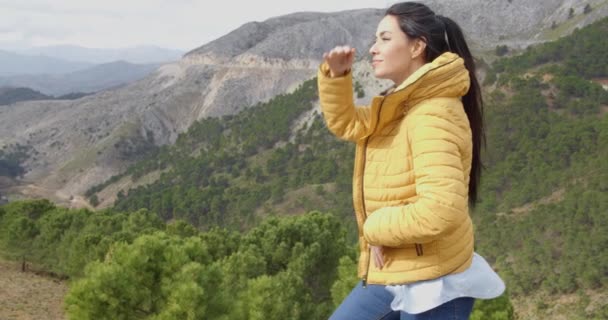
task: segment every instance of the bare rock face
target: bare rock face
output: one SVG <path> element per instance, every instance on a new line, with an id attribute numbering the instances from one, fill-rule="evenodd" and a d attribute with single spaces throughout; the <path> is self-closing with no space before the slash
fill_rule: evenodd
<path id="1" fill-rule="evenodd" d="M 384 14 L 385 9 L 363 9 L 333 13 L 296 13 L 259 22 L 250 22 L 222 37 L 189 52 L 179 61 L 161 66 L 154 72 L 143 79 L 126 86 L 70 101 L 39 101 L 0 106 L 0 148 L 17 144 L 31 146 L 30 158 L 24 163 L 27 171 L 23 178 L 21 187 L 11 191 L 29 196 L 43 196 L 59 202 L 66 202 L 123 170 L 152 146 L 170 144 L 195 121 L 202 118 L 233 114 L 256 103 L 266 101 L 277 95 L 292 91 L 302 82 L 315 76 L 322 54 L 337 45 L 349 44 L 357 49 L 358 61 L 354 67 L 355 79 L 361 83 L 366 95 L 357 102 L 363 105 L 390 83 L 373 78 L 368 51 L 378 23 Z M 555 20 L 564 26 L 564 34 L 608 14 L 608 0 L 562 0 L 535 2 L 516 0 L 434 0 L 425 2 L 438 13 L 451 17 L 459 23 L 478 50 L 489 50 L 502 43 L 524 45 L 545 40 L 547 31 Z M 588 3 L 594 8 L 590 14 L 582 15 L 582 9 Z M 576 15 L 568 19 L 570 8 L 574 8 Z"/>
<path id="2" fill-rule="evenodd" d="M 219 71 L 212 80 L 211 88 L 199 107 L 199 117 L 232 114 L 241 109 L 261 101 L 265 101 L 280 93 L 290 92 L 300 83 L 314 76 L 323 53 L 338 45 L 348 44 L 357 48 L 358 52 L 367 52 L 377 24 L 382 17 L 382 10 L 365 9 L 332 14 L 312 13 L 298 13 L 270 19 L 263 22 L 254 22 L 248 23 L 219 39 L 187 53 L 182 62 L 193 65 L 211 65 L 219 67 Z"/>
<path id="3" fill-rule="evenodd" d="M 587 1 L 575 0 L 532 1 L 512 0 L 493 0 L 483 1 L 449 0 L 439 1 L 422 1 L 426 3 L 437 13 L 453 18 L 463 29 L 475 48 L 480 49 L 490 49 L 500 44 L 504 44 L 518 48 L 524 48 L 533 44 L 557 38 L 551 35 L 552 26 L 560 26 L 557 36 L 562 36 L 570 33 L 576 28 L 580 28 L 608 15 L 608 0 L 591 0 Z M 583 13 L 585 5 L 590 5 L 593 10 L 587 14 Z M 574 11 L 570 17 L 570 9 Z"/>
<path id="4" fill-rule="evenodd" d="M 267 61 L 296 61 L 313 59 L 317 62 L 324 52 L 336 45 L 348 44 L 365 52 L 374 36 L 376 26 L 383 14 L 383 10 L 363 9 L 336 13 L 297 13 L 270 19 L 261 23 L 257 22 L 247 23 L 224 37 L 189 52 L 186 57 L 192 56 L 213 57 L 222 60 L 235 58 L 242 63 L 248 61 L 238 57 L 246 53 L 243 58 L 248 58 L 252 56 L 261 57 Z"/>

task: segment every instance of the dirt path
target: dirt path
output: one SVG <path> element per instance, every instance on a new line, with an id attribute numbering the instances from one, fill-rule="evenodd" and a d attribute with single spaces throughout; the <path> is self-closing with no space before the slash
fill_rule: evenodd
<path id="1" fill-rule="evenodd" d="M 68 287 L 66 282 L 47 277 L 37 275 L 31 272 L 20 272 L 20 264 L 0 260 L 0 320 L 58 320 L 66 319 L 62 307 L 63 303 L 63 299 L 67 291 Z"/>

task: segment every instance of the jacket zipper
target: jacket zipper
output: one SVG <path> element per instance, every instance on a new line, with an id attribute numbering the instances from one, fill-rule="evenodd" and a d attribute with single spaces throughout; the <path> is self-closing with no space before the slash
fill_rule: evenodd
<path id="1" fill-rule="evenodd" d="M 363 170 L 361 178 L 361 201 L 363 210 L 363 214 L 367 217 L 364 194 L 365 194 L 364 188 L 365 174 L 365 167 L 367 148 L 370 136 L 376 131 L 377 125 L 380 120 L 381 110 L 385 99 L 383 99 L 378 109 L 377 118 L 375 126 L 370 134 L 366 138 L 363 149 L 363 153 L 362 170 Z M 365 273 L 363 277 L 363 288 L 366 288 L 368 275 L 371 262 L 371 257 L 372 251 L 370 246 L 368 256 L 368 261 Z"/>

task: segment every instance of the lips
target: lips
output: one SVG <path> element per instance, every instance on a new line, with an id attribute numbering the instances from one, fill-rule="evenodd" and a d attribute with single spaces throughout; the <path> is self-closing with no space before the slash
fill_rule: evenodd
<path id="1" fill-rule="evenodd" d="M 372 66 L 374 66 L 374 67 L 380 63 L 381 62 L 383 61 L 381 60 L 373 60 L 372 62 Z"/>

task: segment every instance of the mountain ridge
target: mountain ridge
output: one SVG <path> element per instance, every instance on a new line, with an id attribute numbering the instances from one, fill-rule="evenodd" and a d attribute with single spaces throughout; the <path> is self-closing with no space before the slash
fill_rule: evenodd
<path id="1" fill-rule="evenodd" d="M 17 75 L 0 77 L 0 86 L 15 87 L 26 87 L 43 93 L 47 95 L 59 96 L 77 92 L 91 93 L 116 87 L 139 80 L 158 68 L 161 64 L 135 64 L 124 61 L 113 61 L 115 62 L 104 63 L 92 66 L 72 72 L 54 75 Z"/>
<path id="2" fill-rule="evenodd" d="M 183 54 L 182 50 L 169 49 L 151 45 L 146 45 L 124 48 L 92 48 L 75 45 L 55 45 L 51 46 L 46 46 L 23 48 L 15 50 L 17 53 L 30 56 L 35 56 L 42 55 L 54 58 L 76 62 L 82 62 L 92 64 L 100 64 L 107 63 L 119 60 L 123 60 L 135 64 L 154 64 L 158 63 L 178 60 Z"/>
<path id="3" fill-rule="evenodd" d="M 91 66 L 93 64 L 81 62 L 74 62 L 46 56 L 42 56 L 36 57 L 23 55 L 8 51 L 0 50 L 0 76 L 7 76 L 23 74 L 62 74 L 62 73 L 78 71 Z"/>

